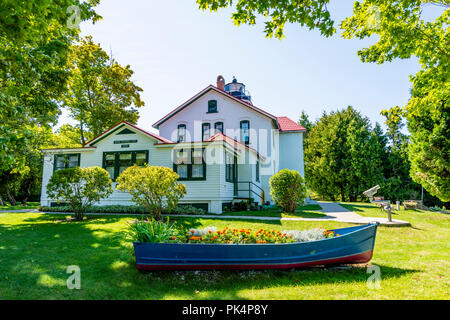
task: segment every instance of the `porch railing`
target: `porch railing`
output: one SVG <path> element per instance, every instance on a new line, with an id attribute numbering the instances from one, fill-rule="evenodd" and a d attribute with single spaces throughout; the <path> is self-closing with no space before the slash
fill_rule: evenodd
<path id="1" fill-rule="evenodd" d="M 264 190 L 260 187 L 251 181 L 238 181 L 235 183 L 236 189 L 236 194 L 238 198 L 239 196 L 239 192 L 248 192 L 248 199 L 254 198 L 253 195 L 254 195 L 260 199 L 261 203 L 262 206 L 265 202 L 264 197 Z M 259 193 L 254 190 L 255 187 L 259 192 Z"/>

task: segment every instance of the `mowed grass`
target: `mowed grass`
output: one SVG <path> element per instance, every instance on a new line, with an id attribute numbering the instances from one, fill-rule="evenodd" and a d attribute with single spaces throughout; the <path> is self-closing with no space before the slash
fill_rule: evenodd
<path id="1" fill-rule="evenodd" d="M 340 202 L 341 205 L 346 208 L 362 216 L 369 217 L 381 217 L 388 218 L 388 213 L 378 206 L 374 204 L 370 203 L 346 202 Z M 400 206 L 400 210 L 396 210 L 396 205 L 391 203 L 391 211 L 393 219 L 398 219 L 403 220 L 408 218 L 412 214 L 427 214 L 428 211 L 421 210 L 415 209 L 417 210 L 405 210 L 401 204 Z"/>
<path id="2" fill-rule="evenodd" d="M 40 203 L 41 202 L 27 202 L 27 205 L 20 204 L 15 206 L 10 205 L 12 204 L 1 205 L 0 207 L 0 211 L 3 210 L 13 210 L 32 209 L 36 209 L 39 207 Z"/>
<path id="3" fill-rule="evenodd" d="M 326 217 L 326 214 L 316 211 L 323 208 L 319 205 L 315 204 L 306 205 L 300 206 L 296 209 L 294 213 L 288 213 L 284 212 L 281 208 L 276 207 L 270 208 L 260 211 L 247 211 L 227 212 L 223 215 L 232 216 L 250 216 L 273 217 L 288 217 L 293 218 L 291 217 L 306 218 L 321 218 Z"/>
<path id="4" fill-rule="evenodd" d="M 190 271 L 182 272 L 168 271 L 143 274 L 136 270 L 132 244 L 125 238 L 126 225 L 136 217 L 124 216 L 96 216 L 82 222 L 67 221 L 63 215 L 51 215 L 36 213 L 0 213 L 0 299 L 446 299 L 450 298 L 449 273 L 450 253 L 449 216 L 437 213 L 406 213 L 402 218 L 412 223 L 412 227 L 393 228 L 379 226 L 372 264 L 381 267 L 381 288 L 369 288 L 367 284 L 368 275 L 366 266 L 360 265 L 344 270 L 315 268 L 281 271 Z M 193 217 L 176 220 L 186 227 L 202 227 L 206 226 L 248 228 L 257 229 L 261 227 L 275 230 L 344 227 L 351 224 L 325 221 L 279 221 L 261 222 L 236 220 L 202 219 Z M 69 290 L 65 284 L 69 275 L 66 271 L 69 265 L 78 265 L 81 270 L 81 290 Z"/>

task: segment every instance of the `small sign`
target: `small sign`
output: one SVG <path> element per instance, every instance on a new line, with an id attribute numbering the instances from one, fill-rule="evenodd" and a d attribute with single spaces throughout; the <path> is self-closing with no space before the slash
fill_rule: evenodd
<path id="1" fill-rule="evenodd" d="M 118 144 L 129 143 L 136 143 L 139 141 L 137 140 L 118 140 L 114 141 L 114 144 Z"/>

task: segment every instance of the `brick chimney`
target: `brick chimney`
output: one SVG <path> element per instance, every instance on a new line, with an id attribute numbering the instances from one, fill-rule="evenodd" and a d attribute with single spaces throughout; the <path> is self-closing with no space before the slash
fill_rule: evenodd
<path id="1" fill-rule="evenodd" d="M 225 89 L 225 81 L 223 76 L 221 75 L 220 74 L 217 78 L 217 88 L 224 91 Z"/>

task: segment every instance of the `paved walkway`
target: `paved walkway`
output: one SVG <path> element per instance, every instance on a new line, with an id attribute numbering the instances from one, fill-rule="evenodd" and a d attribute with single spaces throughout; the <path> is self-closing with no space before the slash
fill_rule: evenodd
<path id="1" fill-rule="evenodd" d="M 378 222 L 382 225 L 391 226 L 408 226 L 411 224 L 405 221 L 393 219 L 390 223 L 387 218 L 373 217 L 364 217 L 356 213 L 345 208 L 337 203 L 309 201 L 310 204 L 316 203 L 322 207 L 322 210 L 316 210 L 327 215 L 325 217 L 315 218 L 285 217 L 275 217 L 253 216 L 238 216 L 218 214 L 216 215 L 211 214 L 203 215 L 184 215 L 180 214 L 172 215 L 164 215 L 171 217 L 188 217 L 207 218 L 230 219 L 255 220 L 272 221 L 334 221 L 358 224 L 366 224 L 370 222 Z M 33 212 L 40 212 L 36 209 L 24 209 L 22 210 L 6 210 L 2 212 L 20 213 Z M 87 213 L 87 215 L 119 215 L 115 213 Z M 50 214 L 67 214 L 67 212 L 44 212 Z M 129 215 L 142 216 L 142 214 L 126 214 Z"/>
<path id="2" fill-rule="evenodd" d="M 333 220 L 343 222 L 361 224 L 365 224 L 371 222 L 378 222 L 383 225 L 392 226 L 408 226 L 411 224 L 405 221 L 394 219 L 390 222 L 388 218 L 372 217 L 364 217 L 344 207 L 337 203 L 325 202 L 317 202 L 322 208 L 322 210 L 317 210 L 325 214 Z"/>

